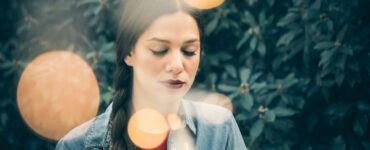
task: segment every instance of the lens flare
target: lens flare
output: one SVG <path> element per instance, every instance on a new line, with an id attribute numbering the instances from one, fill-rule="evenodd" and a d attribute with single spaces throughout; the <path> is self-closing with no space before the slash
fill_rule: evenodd
<path id="1" fill-rule="evenodd" d="M 128 134 L 132 142 L 139 147 L 143 149 L 152 149 L 157 147 L 162 144 L 165 140 L 167 136 L 169 131 L 169 127 L 166 120 L 164 116 L 163 116 L 158 112 L 152 109 L 141 109 L 133 114 L 129 120 L 127 130 L 128 130 Z"/>
<path id="2" fill-rule="evenodd" d="M 223 107 L 231 111 L 232 113 L 233 111 L 233 106 L 231 101 L 226 95 L 219 93 L 212 93 L 205 97 L 203 101 L 206 103 L 213 104 Z"/>
<path id="3" fill-rule="evenodd" d="M 27 125 L 40 136 L 53 140 L 58 140 L 76 126 L 96 116 L 98 110 L 100 97 L 98 84 L 95 76 L 92 70 L 86 62 L 80 57 L 73 53 L 65 51 L 51 51 L 43 54 L 37 57 L 27 65 L 20 78 L 17 89 L 17 103 L 21 116 Z"/>
<path id="4" fill-rule="evenodd" d="M 217 7 L 223 3 L 224 3 L 224 0 L 185 0 L 186 3 L 191 6 L 199 9 L 209 9 Z"/>
<path id="5" fill-rule="evenodd" d="M 202 101 L 209 104 L 213 104 L 227 109 L 232 112 L 233 110 L 233 108 L 231 100 L 226 96 L 222 94 L 218 93 L 213 93 L 206 96 L 206 98 Z M 204 118 L 211 123 L 217 124 L 221 124 L 225 122 L 231 118 L 229 117 L 232 117 L 231 113 L 225 113 L 227 112 L 220 114 L 216 114 L 206 106 L 204 105 L 205 106 L 200 108 L 203 113 Z M 219 111 L 223 111 L 225 110 L 221 110 Z M 217 109 L 219 108 L 214 108 Z"/>
<path id="6" fill-rule="evenodd" d="M 168 122 L 168 123 L 170 127 L 171 130 L 177 130 L 182 128 L 185 127 L 185 122 L 176 114 L 170 114 L 167 116 Z"/>
<path id="7" fill-rule="evenodd" d="M 212 92 L 202 89 L 192 89 L 185 95 L 185 99 L 188 99 L 205 103 L 219 106 L 227 109 L 232 112 L 233 112 L 233 106 L 231 101 L 226 95 L 219 93 Z M 221 124 L 228 120 L 231 116 L 230 113 L 220 114 L 222 115 L 216 114 L 218 113 L 213 112 L 214 110 L 209 108 L 209 105 L 201 105 L 200 109 L 204 118 L 209 122 L 215 124 Z M 220 108 L 216 108 L 214 109 L 218 109 Z M 223 111 L 225 110 L 221 110 L 219 111 Z"/>

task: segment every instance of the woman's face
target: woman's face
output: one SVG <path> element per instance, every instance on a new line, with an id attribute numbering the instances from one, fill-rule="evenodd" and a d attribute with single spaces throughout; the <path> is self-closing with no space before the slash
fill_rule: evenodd
<path id="1" fill-rule="evenodd" d="M 200 37 L 197 23 L 192 16 L 184 12 L 179 12 L 163 15 L 155 20 L 139 38 L 133 50 L 131 51 L 130 56 L 125 56 L 125 61 L 128 65 L 133 67 L 133 90 L 148 97 L 153 98 L 167 100 L 180 99 L 189 90 L 193 82 L 198 68 L 200 57 Z"/>

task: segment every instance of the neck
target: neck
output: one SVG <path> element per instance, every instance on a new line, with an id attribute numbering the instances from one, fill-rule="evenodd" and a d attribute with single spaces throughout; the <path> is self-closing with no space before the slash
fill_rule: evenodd
<path id="1" fill-rule="evenodd" d="M 145 94 L 142 93 L 133 89 L 132 94 L 132 98 L 133 112 L 138 111 L 138 110 L 148 108 L 156 110 L 164 116 L 168 116 L 170 114 L 176 114 L 178 111 L 180 104 L 180 99 L 173 99 L 157 98 L 153 96 Z"/>

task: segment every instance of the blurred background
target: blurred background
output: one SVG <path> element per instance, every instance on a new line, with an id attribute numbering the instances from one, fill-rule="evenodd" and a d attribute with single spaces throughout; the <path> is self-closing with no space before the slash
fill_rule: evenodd
<path id="1" fill-rule="evenodd" d="M 370 6 L 370 0 L 227 0 L 220 6 L 213 9 L 205 10 L 203 16 L 205 35 L 204 49 L 198 74 L 192 91 L 189 97 L 203 98 L 211 95 L 215 97 L 231 100 L 233 113 L 237 121 L 247 147 L 252 150 L 288 150 L 292 149 L 313 150 L 370 150 L 369 119 L 370 115 Z M 114 97 L 113 83 L 114 61 L 114 42 L 116 30 L 124 0 L 1 0 L 0 6 L 0 149 L 26 149 L 30 150 L 45 149 L 54 149 L 56 141 L 37 135 L 23 120 L 17 105 L 17 86 L 23 71 L 30 62 L 41 54 L 56 50 L 62 50 L 75 53 L 88 63 L 96 76 L 100 92 L 99 114 L 103 112 Z"/>

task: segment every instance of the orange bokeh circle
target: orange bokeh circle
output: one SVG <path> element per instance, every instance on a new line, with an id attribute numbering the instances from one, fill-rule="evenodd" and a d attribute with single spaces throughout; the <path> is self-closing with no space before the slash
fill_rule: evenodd
<path id="1" fill-rule="evenodd" d="M 167 122 L 164 116 L 163 116 L 158 112 L 152 109 L 141 109 L 132 115 L 128 123 L 128 128 L 127 126 L 128 134 L 132 142 L 139 147 L 145 149 L 152 149 L 157 147 L 164 142 L 166 138 L 169 131 L 169 127 Z"/>
<path id="2" fill-rule="evenodd" d="M 199 9 L 209 9 L 214 8 L 222 4 L 223 2 L 224 4 L 224 0 L 185 0 L 186 3 L 191 6 Z"/>
<path id="3" fill-rule="evenodd" d="M 17 104 L 21 115 L 26 124 L 34 131 L 41 136 L 53 140 L 58 140 L 76 126 L 96 116 L 98 110 L 100 97 L 98 84 L 95 76 L 92 70 L 86 62 L 80 57 L 72 52 L 62 51 L 53 51 L 42 54 L 34 59 L 24 70 L 20 78 L 17 89 Z"/>

